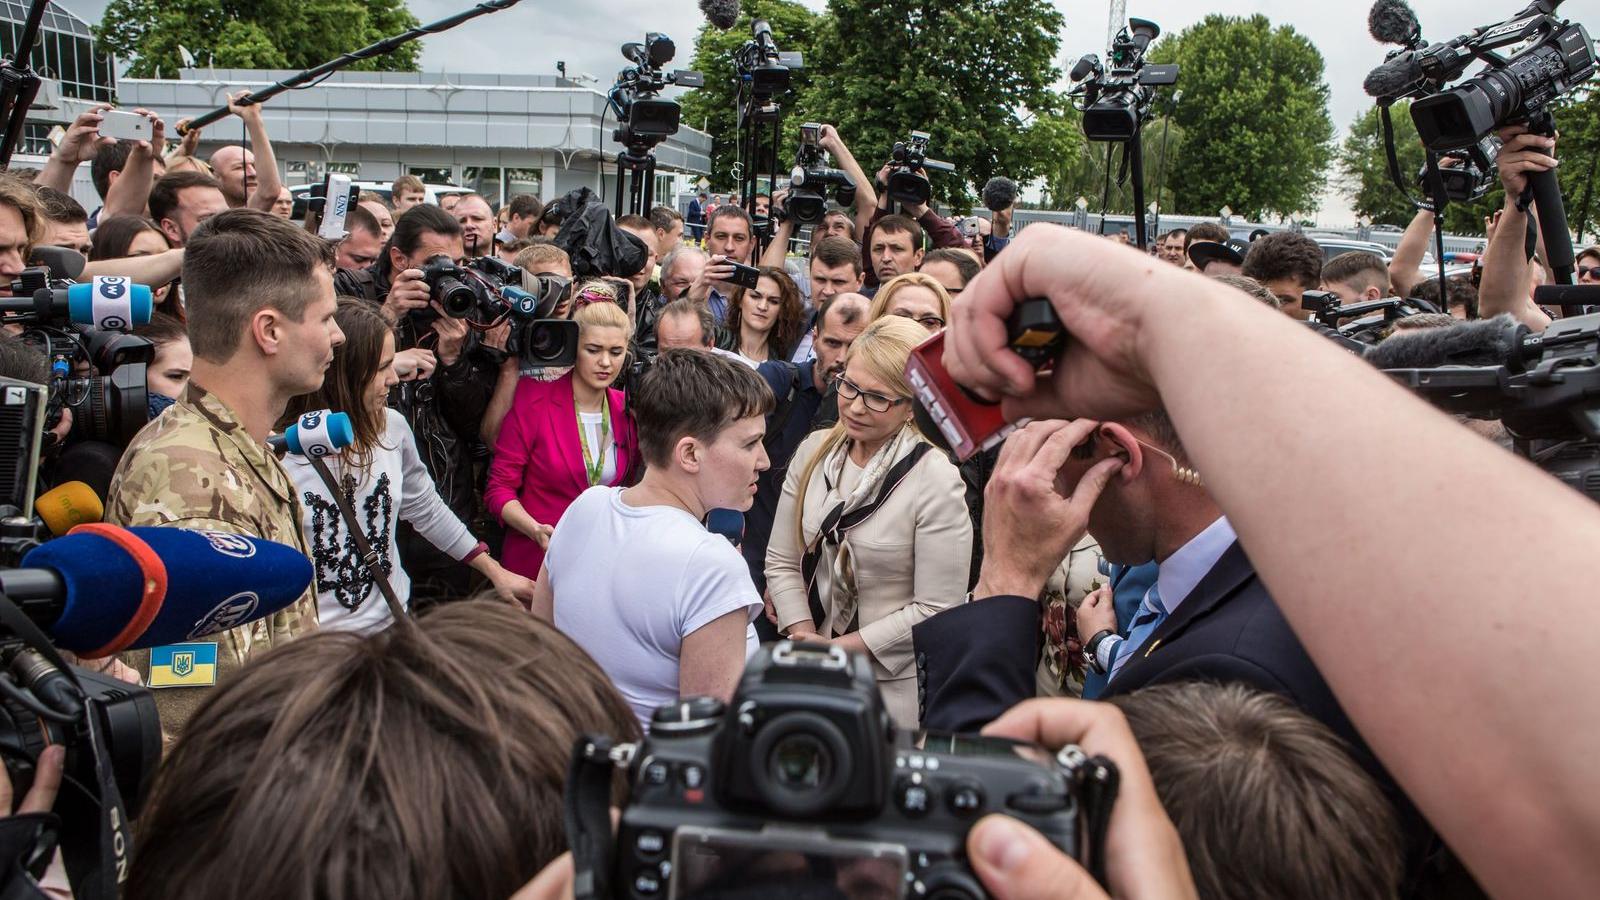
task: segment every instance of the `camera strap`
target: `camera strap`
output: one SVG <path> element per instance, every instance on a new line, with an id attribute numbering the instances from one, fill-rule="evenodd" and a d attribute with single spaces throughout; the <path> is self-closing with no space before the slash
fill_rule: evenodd
<path id="1" fill-rule="evenodd" d="M 897 487 L 932 446 L 919 440 L 905 456 L 886 472 L 875 497 L 869 503 L 845 514 L 845 502 L 838 503 L 825 517 L 817 536 L 806 549 L 802 559 L 802 578 L 807 590 L 807 596 L 814 627 L 820 630 L 826 617 L 826 611 L 822 604 L 815 577 L 826 545 L 838 546 L 852 529 L 869 519 L 889 498 Z"/>
<path id="2" fill-rule="evenodd" d="M 382 559 L 371 546 L 365 535 L 358 518 L 348 499 L 323 459 L 318 456 L 307 455 L 305 458 L 327 488 L 334 500 L 363 564 L 389 607 L 391 613 L 396 622 L 407 619 L 407 613 L 388 580 L 381 565 Z"/>
<path id="3" fill-rule="evenodd" d="M 563 802 L 563 820 L 574 867 L 574 900 L 609 900 L 611 877 L 615 851 L 609 801 L 616 767 L 610 755 L 613 744 L 609 738 L 593 735 L 582 735 L 575 742 L 569 763 Z"/>
<path id="4" fill-rule="evenodd" d="M 86 786 L 64 777 L 54 810 L 59 819 L 59 844 L 74 897 L 90 900 L 115 900 L 127 869 L 133 838 L 102 733 L 102 707 L 88 695 L 73 670 L 38 626 L 5 595 L 0 593 L 0 624 L 17 636 L 65 676 L 83 701 L 83 719 L 94 760 L 97 794 L 91 794 Z M 12 897 L 9 886 L 0 886 L 0 897 Z M 92 829 L 74 823 L 95 823 Z"/>

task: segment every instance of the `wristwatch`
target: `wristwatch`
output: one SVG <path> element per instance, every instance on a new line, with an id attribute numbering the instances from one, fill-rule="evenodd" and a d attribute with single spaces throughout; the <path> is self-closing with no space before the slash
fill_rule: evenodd
<path id="1" fill-rule="evenodd" d="M 1109 629 L 1102 629 L 1094 634 L 1084 646 L 1083 653 L 1086 664 L 1094 673 L 1103 675 L 1107 672 L 1100 664 L 1098 660 L 1097 649 L 1102 642 L 1116 633 Z"/>

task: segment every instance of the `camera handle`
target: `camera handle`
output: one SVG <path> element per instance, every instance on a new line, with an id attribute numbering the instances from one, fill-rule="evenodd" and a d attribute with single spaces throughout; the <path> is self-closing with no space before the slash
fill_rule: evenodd
<path id="1" fill-rule="evenodd" d="M 1528 185 L 1516 202 L 1520 210 L 1526 211 L 1530 202 L 1537 204 L 1537 216 L 1540 232 L 1544 237 L 1548 263 L 1557 284 L 1572 285 L 1575 268 L 1575 258 L 1557 172 L 1553 169 L 1528 175 Z M 1548 111 L 1541 111 L 1527 122 L 1530 132 L 1548 137 L 1554 137 L 1556 133 L 1554 119 Z"/>
<path id="2" fill-rule="evenodd" d="M 574 866 L 574 900 L 610 900 L 615 851 L 615 841 L 610 814 L 611 793 L 615 768 L 631 761 L 637 747 L 631 744 L 614 744 L 610 738 L 596 735 L 582 735 L 575 742 L 568 767 L 563 803 L 563 822 Z"/>

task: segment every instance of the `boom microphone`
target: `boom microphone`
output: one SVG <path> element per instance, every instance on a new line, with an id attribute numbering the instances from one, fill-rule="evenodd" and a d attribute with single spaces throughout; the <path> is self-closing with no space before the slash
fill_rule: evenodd
<path id="1" fill-rule="evenodd" d="M 65 289 L 42 290 L 31 296 L 0 299 L 0 314 L 31 314 L 39 320 L 49 320 L 65 313 L 72 323 L 90 326 L 98 330 L 126 331 L 150 321 L 153 304 L 150 286 L 133 284 L 126 276 L 95 276 L 91 282 L 71 285 Z"/>
<path id="2" fill-rule="evenodd" d="M 732 28 L 736 24 L 739 14 L 739 7 L 738 0 L 700 0 L 699 7 L 709 22 L 718 29 L 725 30 Z"/>
<path id="3" fill-rule="evenodd" d="M 22 568 L 0 571 L 0 589 L 47 631 L 56 645 L 85 658 L 101 658 L 126 650 L 192 641 L 274 614 L 298 600 L 313 580 L 312 564 L 298 548 L 243 535 L 168 527 L 124 528 L 98 523 L 79 526 L 66 536 L 43 543 L 23 557 Z"/>
<path id="4" fill-rule="evenodd" d="M 985 207 L 992 211 L 999 211 L 1009 208 L 1017 201 L 1017 184 L 1007 177 L 997 176 L 990 179 L 982 189 L 982 199 Z"/>
<path id="5" fill-rule="evenodd" d="M 1366 93 L 1376 98 L 1384 98 L 1402 96 L 1410 92 L 1423 78 L 1422 67 L 1413 51 L 1404 51 L 1371 71 L 1364 80 L 1363 87 Z"/>
<path id="6" fill-rule="evenodd" d="M 1378 369 L 1425 369 L 1453 366 L 1481 367 L 1503 365 L 1518 345 L 1521 326 L 1507 313 L 1491 319 L 1465 322 L 1445 327 L 1420 329 L 1395 335 L 1370 348 L 1364 358 Z"/>
<path id="7" fill-rule="evenodd" d="M 1415 46 L 1420 37 L 1420 24 L 1414 12 L 1404 0 L 1376 0 L 1369 13 L 1369 33 L 1378 42 L 1410 47 Z"/>

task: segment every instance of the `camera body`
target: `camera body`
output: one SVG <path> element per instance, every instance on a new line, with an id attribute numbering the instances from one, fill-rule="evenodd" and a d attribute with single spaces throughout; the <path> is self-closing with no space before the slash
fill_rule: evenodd
<path id="1" fill-rule="evenodd" d="M 644 43 L 632 42 L 622 45 L 622 55 L 635 65 L 620 71 L 607 99 L 620 124 L 613 132 L 613 139 L 624 146 L 631 155 L 642 156 L 662 140 L 678 131 L 681 108 L 677 102 L 659 97 L 659 93 L 668 86 L 701 87 L 704 83 L 703 75 L 686 71 L 664 72 L 662 67 L 675 57 L 675 44 L 667 35 L 647 32 Z"/>
<path id="2" fill-rule="evenodd" d="M 927 205 L 931 198 L 931 183 L 925 173 L 930 170 L 954 172 L 955 168 L 952 164 L 926 157 L 931 135 L 921 131 L 912 131 L 908 140 L 895 143 L 891 151 L 890 160 L 891 171 L 888 176 L 886 189 L 889 197 L 895 202 L 908 205 Z"/>
<path id="3" fill-rule="evenodd" d="M 790 179 L 791 189 L 782 211 L 785 216 L 801 225 L 813 225 L 821 221 L 826 211 L 827 194 L 831 187 L 838 205 L 848 206 L 854 202 L 857 187 L 854 182 L 845 172 L 829 167 L 827 154 L 819 144 L 821 126 L 815 122 L 801 125 L 801 140 Z"/>
<path id="4" fill-rule="evenodd" d="M 1154 65 L 1146 63 L 1145 52 L 1150 42 L 1160 35 L 1159 26 L 1148 20 L 1130 18 L 1128 25 L 1119 31 L 1110 48 L 1111 67 L 1108 72 L 1094 53 L 1082 57 L 1071 71 L 1071 80 L 1078 83 L 1071 93 L 1081 98 L 1082 126 L 1086 138 L 1091 141 L 1122 142 L 1134 140 L 1147 119 L 1154 96 L 1153 87 L 1175 85 L 1179 72 L 1177 64 Z"/>
<path id="5" fill-rule="evenodd" d="M 981 738 L 929 737 L 922 749 L 893 728 L 867 659 L 832 646 L 783 642 L 764 648 L 753 658 L 729 707 L 705 697 L 661 708 L 629 765 L 632 799 L 622 814 L 616 845 L 613 883 L 619 898 L 685 897 L 731 889 L 758 891 L 766 880 L 791 892 L 797 882 L 813 881 L 821 891 L 869 888 L 889 896 L 976 900 L 986 895 L 966 861 L 965 837 L 983 815 L 1001 811 L 1029 823 L 1069 854 L 1080 850 L 1080 804 L 1074 767 L 1031 745 Z"/>
<path id="6" fill-rule="evenodd" d="M 1480 199 L 1494 187 L 1497 179 L 1497 167 L 1495 160 L 1502 146 L 1500 139 L 1494 135 L 1489 135 L 1470 148 L 1450 151 L 1442 155 L 1442 159 L 1454 159 L 1460 163 L 1455 166 L 1439 166 L 1439 172 L 1446 197 L 1451 202 L 1472 202 Z M 1426 195 L 1431 189 L 1428 179 L 1427 168 L 1425 164 L 1418 172 L 1417 181 L 1419 188 Z"/>
<path id="7" fill-rule="evenodd" d="M 562 299 L 572 290 L 570 280 L 552 273 L 541 273 L 533 277 L 534 292 L 524 289 L 529 280 L 522 269 L 493 256 L 476 257 L 459 264 L 444 254 L 428 258 L 421 268 L 432 298 L 450 318 L 475 319 L 492 326 L 509 318 L 512 325 L 505 352 L 518 357 L 525 365 L 561 367 L 575 364 L 578 344 L 578 326 L 573 320 L 550 318 Z M 435 315 L 431 309 L 414 311 L 412 315 L 427 314 L 418 324 L 431 323 Z"/>

